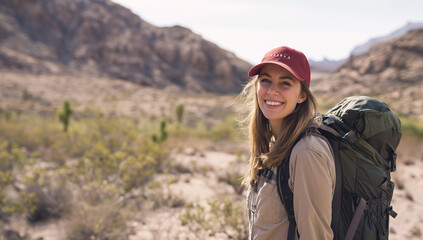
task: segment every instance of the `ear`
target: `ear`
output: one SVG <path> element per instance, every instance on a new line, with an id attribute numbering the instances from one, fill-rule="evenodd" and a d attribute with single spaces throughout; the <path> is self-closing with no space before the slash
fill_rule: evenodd
<path id="1" fill-rule="evenodd" d="M 300 104 L 306 100 L 307 99 L 307 95 L 303 92 L 302 91 L 298 99 L 297 103 Z"/>

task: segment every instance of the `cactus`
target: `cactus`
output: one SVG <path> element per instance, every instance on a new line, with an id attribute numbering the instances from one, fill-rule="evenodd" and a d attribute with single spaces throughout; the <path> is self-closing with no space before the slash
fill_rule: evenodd
<path id="1" fill-rule="evenodd" d="M 184 110 L 184 106 L 183 104 L 179 104 L 176 108 L 176 114 L 178 123 L 181 124 L 183 119 Z"/>
<path id="2" fill-rule="evenodd" d="M 69 126 L 70 122 L 70 118 L 73 112 L 73 111 L 70 105 L 69 101 L 65 101 L 63 105 L 63 112 L 62 110 L 59 114 L 59 118 L 62 123 L 64 128 L 64 132 L 67 132 L 67 130 Z"/>
<path id="3" fill-rule="evenodd" d="M 161 122 L 159 135 L 153 134 L 152 136 L 152 140 L 157 143 L 159 143 L 163 142 L 167 139 L 168 135 L 168 134 L 166 130 L 166 122 L 167 121 L 163 120 Z"/>

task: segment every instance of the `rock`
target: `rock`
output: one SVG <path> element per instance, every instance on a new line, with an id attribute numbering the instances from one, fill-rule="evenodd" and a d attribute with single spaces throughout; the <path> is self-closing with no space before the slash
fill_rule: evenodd
<path id="1" fill-rule="evenodd" d="M 193 156 L 197 153 L 197 150 L 193 147 L 189 147 L 185 149 L 184 152 L 186 155 Z"/>
<path id="2" fill-rule="evenodd" d="M 321 96 L 328 96 L 332 99 L 340 100 L 341 98 L 352 95 L 368 95 L 380 98 L 388 102 L 389 106 L 403 115 L 423 120 L 423 98 L 419 97 L 423 95 L 423 29 L 419 29 L 411 31 L 406 34 L 394 39 L 380 43 L 372 47 L 367 53 L 360 55 L 352 56 L 333 73 L 330 75 L 312 82 L 311 87 L 313 92 Z"/>
<path id="3" fill-rule="evenodd" d="M 246 74 L 251 66 L 246 62 L 238 58 L 232 53 L 222 49 L 186 28 L 178 26 L 160 28 L 150 24 L 131 12 L 130 10 L 108 0 L 78 0 L 72 1 L 62 0 L 42 1 L 20 0 L 6 0 L 0 2 L 0 69 L 16 70 L 40 74 L 57 74 L 62 72 L 77 74 L 91 74 L 127 80 L 143 85 L 163 88 L 175 86 L 185 89 L 199 91 L 208 91 L 222 93 L 238 93 L 248 78 Z"/>

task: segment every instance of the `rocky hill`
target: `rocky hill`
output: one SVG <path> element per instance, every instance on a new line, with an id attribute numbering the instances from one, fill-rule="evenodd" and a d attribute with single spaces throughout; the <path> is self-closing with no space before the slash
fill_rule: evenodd
<path id="1" fill-rule="evenodd" d="M 367 53 L 360 55 L 352 56 L 345 62 L 332 74 L 328 76 L 312 82 L 312 88 L 314 92 L 329 99 L 339 99 L 346 96 L 359 94 L 379 97 L 389 102 L 391 106 L 405 116 L 416 117 L 423 121 L 423 29 L 419 29 L 411 31 L 406 34 L 388 41 L 374 45 Z"/>
<path id="2" fill-rule="evenodd" d="M 387 35 L 374 38 L 371 39 L 367 41 L 367 42 L 357 46 L 352 50 L 351 55 L 357 55 L 365 53 L 374 45 L 381 42 L 386 41 L 399 36 L 403 35 L 412 30 L 419 29 L 423 29 L 423 22 L 408 22 L 406 25 L 398 29 Z"/>
<path id="3" fill-rule="evenodd" d="M 241 89 L 242 84 L 247 80 L 246 73 L 250 67 L 250 64 L 238 58 L 232 53 L 222 49 L 186 28 L 178 26 L 161 28 L 154 26 L 143 20 L 126 8 L 107 0 L 3 0 L 0 3 L 0 69 L 21 71 L 39 74 L 84 74 L 128 80 L 146 86 L 161 87 L 177 86 L 184 89 L 224 93 L 237 92 Z"/>

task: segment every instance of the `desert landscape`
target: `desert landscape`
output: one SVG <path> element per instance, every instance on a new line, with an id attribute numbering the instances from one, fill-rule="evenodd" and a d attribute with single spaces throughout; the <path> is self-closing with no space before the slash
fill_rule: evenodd
<path id="1" fill-rule="evenodd" d="M 239 185 L 239 181 L 247 166 L 248 147 L 243 136 L 238 132 L 236 122 L 224 120 L 228 117 L 237 113 L 236 95 L 225 95 L 185 93 L 184 98 L 175 90 L 157 90 L 120 80 L 82 77 L 78 78 L 72 77 L 33 75 L 9 72 L 2 72 L 0 81 L 3 113 L 9 108 L 22 112 L 20 118 L 25 118 L 27 114 L 42 114 L 55 121 L 55 128 L 61 131 L 59 121 L 54 112 L 61 108 L 62 101 L 69 100 L 73 105 L 75 119 L 71 122 L 68 134 L 82 130 L 79 122 L 93 117 L 82 115 L 94 110 L 100 112 L 104 118 L 112 119 L 121 117 L 135 119 L 141 124 L 145 120 L 152 124 L 152 129 L 157 132 L 159 119 L 167 119 L 169 123 L 169 136 L 164 145 L 168 149 L 169 161 L 166 172 L 159 171 L 151 176 L 142 188 L 136 187 L 119 197 L 128 197 L 128 206 L 115 208 L 125 215 L 125 226 L 118 230 L 126 232 L 124 239 L 246 239 L 246 219 L 244 206 L 245 192 Z M 421 239 L 423 222 L 422 192 L 415 190 L 423 188 L 423 154 L 421 137 L 406 132 L 398 149 L 397 171 L 393 173 L 393 179 L 396 185 L 392 204 L 399 215 L 390 222 L 390 239 Z M 22 213 L 9 216 L 3 224 L 3 231 L 12 231 L 22 237 L 17 239 L 69 239 L 68 227 L 70 221 L 76 221 L 74 214 L 62 212 L 59 216 L 49 216 L 39 221 L 31 222 Z M 24 147 L 19 148 L 26 158 L 34 160 L 33 170 L 40 168 L 52 173 L 76 163 L 76 159 L 65 159 L 61 162 L 53 158 L 46 148 L 42 150 L 38 146 L 39 156 L 33 157 L 34 153 Z M 235 224 L 228 219 L 224 210 L 216 207 L 214 214 L 221 219 L 211 220 L 212 213 L 210 208 L 213 201 L 223 204 L 226 200 L 231 216 L 237 218 Z M 175 111 L 176 106 L 182 103 L 185 108 L 183 123 L 180 130 L 185 129 L 185 135 L 170 127 L 177 123 Z M 91 207 L 91 211 L 101 211 L 103 204 L 113 204 L 103 199 Z M 55 190 L 53 186 L 44 183 L 44 194 L 54 194 Z M 199 121 L 203 121 L 203 126 L 209 133 L 202 133 L 198 126 Z M 0 125 L 3 133 L 6 120 L 3 114 Z M 212 127 L 223 123 L 228 127 L 218 130 Z M 35 121 L 32 126 L 36 129 L 42 123 Z M 59 208 L 52 203 L 46 202 L 52 207 Z M 192 129 L 195 133 L 188 133 L 187 129 Z M 212 222 L 215 226 L 206 226 Z M 91 234 L 97 234 L 93 228 Z M 87 224 L 82 218 L 81 223 Z"/>
<path id="2" fill-rule="evenodd" d="M 237 97 L 248 78 L 247 72 L 251 65 L 237 56 L 181 26 L 157 27 L 145 21 L 127 9 L 108 0 L 42 1 L 0 1 L 0 240 L 110 240 L 205 239 L 210 240 L 247 239 L 247 220 L 245 204 L 246 189 L 240 184 L 247 167 L 249 152 L 245 131 L 239 123 L 242 106 Z M 390 219 L 390 240 L 423 239 L 423 62 L 423 29 L 415 29 L 373 45 L 368 51 L 331 65 L 312 62 L 312 91 L 316 94 L 322 114 L 346 96 L 367 95 L 384 100 L 401 117 L 403 136 L 397 151 L 397 169 L 392 175 L 395 187 L 392 205 L 398 216 Z"/>

